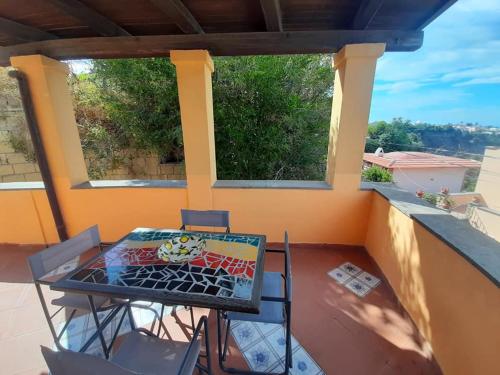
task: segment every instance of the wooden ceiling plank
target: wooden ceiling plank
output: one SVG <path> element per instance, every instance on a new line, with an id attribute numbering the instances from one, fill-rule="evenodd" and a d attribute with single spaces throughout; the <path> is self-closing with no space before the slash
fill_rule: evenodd
<path id="1" fill-rule="evenodd" d="M 78 0 L 47 0 L 52 4 L 65 13 L 74 18 L 80 21 L 91 29 L 103 36 L 128 36 L 132 35 L 114 22 Z"/>
<path id="2" fill-rule="evenodd" d="M 207 49 L 213 56 L 228 56 L 268 54 L 272 55 L 308 53 L 334 53 L 347 44 L 370 43 L 386 43 L 386 51 L 414 51 L 421 47 L 423 40 L 423 32 L 411 30 L 325 30 L 321 31 L 237 33 L 224 33 L 169 35 L 122 37 L 104 37 L 65 39 L 27 43 L 0 48 L 0 65 L 5 66 L 9 64 L 9 57 L 14 56 L 36 54 L 41 54 L 57 59 L 100 58 L 133 58 L 159 56 L 167 56 L 172 49 Z"/>
<path id="3" fill-rule="evenodd" d="M 416 29 L 422 30 L 432 22 L 438 17 L 445 11 L 454 4 L 457 0 L 444 0 L 440 6 L 433 10 L 430 14 L 426 16 L 424 20 L 420 22 L 416 25 Z"/>
<path id="4" fill-rule="evenodd" d="M 171 19 L 184 33 L 189 34 L 204 34 L 204 30 L 189 10 L 183 3 L 181 0 L 150 0 L 154 5 Z"/>
<path id="5" fill-rule="evenodd" d="M 377 13 L 383 4 L 384 0 L 363 0 L 356 13 L 353 19 L 351 27 L 356 30 L 361 30 L 366 29 Z"/>
<path id="6" fill-rule="evenodd" d="M 279 0 L 260 0 L 262 10 L 265 20 L 267 31 L 274 32 L 279 32 L 283 31 L 281 9 Z"/>
<path id="7" fill-rule="evenodd" d="M 36 28 L 29 26 L 10 20 L 6 18 L 0 17 L 0 33 L 8 35 L 8 36 L 24 42 L 28 42 L 57 39 L 58 37 L 54 35 Z"/>

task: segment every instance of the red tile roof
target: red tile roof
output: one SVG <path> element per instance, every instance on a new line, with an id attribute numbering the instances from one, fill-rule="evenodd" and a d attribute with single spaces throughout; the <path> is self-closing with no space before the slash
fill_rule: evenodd
<path id="1" fill-rule="evenodd" d="M 377 156 L 372 153 L 365 153 L 363 158 L 365 162 L 380 166 L 389 169 L 393 169 L 397 168 L 406 169 L 447 168 L 480 168 L 481 163 L 475 160 L 465 159 L 420 152 L 392 152 L 384 154 L 383 156 Z"/>

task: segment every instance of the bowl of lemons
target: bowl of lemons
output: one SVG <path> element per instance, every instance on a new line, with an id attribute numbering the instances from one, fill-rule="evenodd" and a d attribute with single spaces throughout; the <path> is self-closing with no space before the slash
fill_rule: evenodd
<path id="1" fill-rule="evenodd" d="M 183 234 L 167 240 L 158 248 L 158 258 L 166 262 L 180 263 L 188 261 L 199 255 L 200 255 L 206 244 L 205 240 L 195 235 Z"/>

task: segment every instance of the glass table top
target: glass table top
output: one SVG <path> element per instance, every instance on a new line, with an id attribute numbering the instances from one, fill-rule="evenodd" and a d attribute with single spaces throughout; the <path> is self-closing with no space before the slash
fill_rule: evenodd
<path id="1" fill-rule="evenodd" d="M 114 246 L 54 283 L 53 289 L 71 291 L 108 293 L 123 297 L 132 297 L 174 303 L 244 311 L 256 311 L 260 297 L 260 285 L 262 280 L 265 237 L 258 235 L 195 232 L 138 228 L 132 232 Z"/>

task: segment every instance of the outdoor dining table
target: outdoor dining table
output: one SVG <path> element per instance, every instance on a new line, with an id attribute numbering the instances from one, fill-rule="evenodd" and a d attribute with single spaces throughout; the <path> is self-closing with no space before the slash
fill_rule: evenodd
<path id="1" fill-rule="evenodd" d="M 124 237 L 114 245 L 83 263 L 51 285 L 51 289 L 59 291 L 84 294 L 88 296 L 92 307 L 92 296 L 96 295 L 131 300 L 142 300 L 170 305 L 196 306 L 224 311 L 233 311 L 259 313 L 263 274 L 264 256 L 266 244 L 266 237 L 262 235 L 246 234 L 232 234 L 215 232 L 188 231 L 164 229 L 137 228 Z M 106 321 L 99 330 L 105 329 Z"/>

